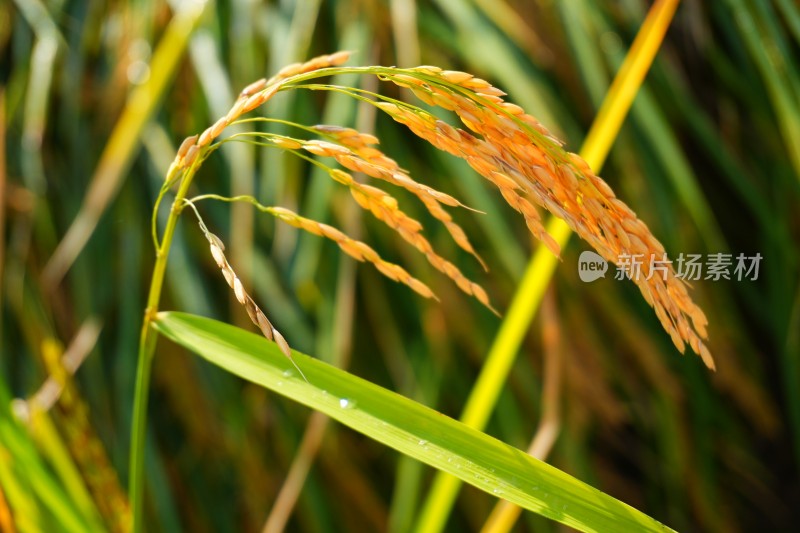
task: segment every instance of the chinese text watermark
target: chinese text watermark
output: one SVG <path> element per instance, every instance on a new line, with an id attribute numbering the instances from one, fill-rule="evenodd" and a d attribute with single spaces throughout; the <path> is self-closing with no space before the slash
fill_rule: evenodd
<path id="1" fill-rule="evenodd" d="M 735 254 L 728 253 L 690 254 L 681 253 L 674 261 L 667 258 L 666 253 L 659 256 L 655 254 L 622 254 L 617 257 L 615 279 L 649 280 L 654 276 L 659 276 L 666 281 L 671 266 L 675 273 L 675 277 L 688 281 L 704 280 L 717 281 L 721 280 L 754 281 L 758 279 L 762 257 L 760 253 L 750 256 L 743 253 Z M 605 276 L 609 266 L 607 261 L 593 251 L 585 251 L 580 254 L 578 268 L 580 280 L 590 282 Z"/>

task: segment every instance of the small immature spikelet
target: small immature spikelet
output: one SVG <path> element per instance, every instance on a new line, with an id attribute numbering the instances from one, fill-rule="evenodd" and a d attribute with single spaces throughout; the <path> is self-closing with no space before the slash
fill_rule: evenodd
<path id="1" fill-rule="evenodd" d="M 237 301 L 244 306 L 251 320 L 260 330 L 267 339 L 276 343 L 283 353 L 297 370 L 304 380 L 308 381 L 304 374 L 292 357 L 290 348 L 284 337 L 274 327 L 263 312 L 245 290 L 242 283 L 228 262 L 224 253 L 225 247 L 221 240 L 207 229 L 192 203 L 188 203 L 197 214 L 200 227 L 209 243 L 210 251 L 213 258 L 228 284 L 233 290 Z"/>

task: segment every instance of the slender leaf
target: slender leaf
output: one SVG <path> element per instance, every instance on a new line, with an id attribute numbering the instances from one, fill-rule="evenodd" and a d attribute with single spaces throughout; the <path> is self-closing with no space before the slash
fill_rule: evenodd
<path id="1" fill-rule="evenodd" d="M 667 527 L 642 513 L 557 469 L 491 437 L 411 400 L 336 368 L 297 352 L 292 355 L 308 378 L 308 382 L 301 379 L 276 345 L 257 335 L 218 321 L 184 313 L 162 311 L 155 322 L 156 328 L 167 337 L 232 373 L 326 414 L 344 424 L 411 457 L 447 472 L 480 489 L 582 531 L 610 530 L 669 531 Z"/>

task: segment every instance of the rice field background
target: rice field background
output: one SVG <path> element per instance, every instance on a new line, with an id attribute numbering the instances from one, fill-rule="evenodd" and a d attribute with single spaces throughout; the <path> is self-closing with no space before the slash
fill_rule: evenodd
<path id="1" fill-rule="evenodd" d="M 578 257 L 591 246 L 573 235 L 551 274 L 535 276 L 547 290 L 530 323 L 520 318 L 521 347 L 497 337 L 517 315 L 509 311 L 540 241 L 532 239 L 524 221 L 469 165 L 434 148 L 373 107 L 336 93 L 313 91 L 279 93 L 251 116 L 355 128 L 380 138 L 379 148 L 415 178 L 482 212 L 450 210 L 489 269 L 483 269 L 411 195 L 392 189 L 407 213 L 422 222 L 431 244 L 485 290 L 500 317 L 460 290 L 392 231 L 358 208 L 349 194 L 308 161 L 249 144 L 227 143 L 203 164 L 189 194 L 246 195 L 340 228 L 426 283 L 440 299 L 432 302 L 342 253 L 336 244 L 296 230 L 244 203 L 204 202 L 198 206 L 248 292 L 292 347 L 455 419 L 484 409 L 485 427 L 473 416 L 471 426 L 536 457 L 678 531 L 792 531 L 800 517 L 800 298 L 798 254 L 800 209 L 800 8 L 790 0 L 658 1 L 319 0 L 262 2 L 12 0 L 0 5 L 0 286 L 2 300 L 0 384 L 0 531 L 125 531 L 130 527 L 131 449 L 142 438 L 142 531 L 555 531 L 569 527 L 532 512 L 505 512 L 492 481 L 452 486 L 432 467 L 360 433 L 309 408 L 226 371 L 162 336 L 152 362 L 145 435 L 132 433 L 140 331 L 155 259 L 151 226 L 154 205 L 181 142 L 223 117 L 244 87 L 291 64 L 340 50 L 352 51 L 347 65 L 432 66 L 475 74 L 498 87 L 578 153 L 637 34 L 657 33 L 641 26 L 649 12 L 678 6 L 652 64 L 617 135 L 600 174 L 663 244 L 672 259 L 690 255 L 730 257 L 729 278 L 692 280 L 690 294 L 705 313 L 716 372 L 691 353 L 682 356 L 633 282 L 615 279 L 614 264 L 601 280 L 581 281 Z M 210 317 L 257 333 L 236 293 L 228 287 L 191 212 L 186 211 L 176 227 L 159 309 Z M 414 101 L 393 84 L 348 73 L 329 82 Z M 309 389 L 294 375 L 297 398 L 350 379 L 308 363 Z M 168 337 L 183 325 L 225 336 L 218 326 L 172 314 L 158 328 Z M 340 397 L 331 404 L 356 414 L 368 409 L 370 399 Z M 737 280 L 736 257 L 760 257 L 759 270 Z M 287 135 L 288 126 L 257 125 L 263 133 Z M 160 232 L 168 220 L 168 202 L 154 215 Z M 508 377 L 489 355 L 507 352 Z M 479 385 L 491 373 L 495 388 Z"/>

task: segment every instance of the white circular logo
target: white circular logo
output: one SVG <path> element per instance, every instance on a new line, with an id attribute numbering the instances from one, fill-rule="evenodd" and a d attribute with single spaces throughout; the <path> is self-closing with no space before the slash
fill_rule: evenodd
<path id="1" fill-rule="evenodd" d="M 598 254 L 592 251 L 585 251 L 580 254 L 578 265 L 579 277 L 584 282 L 591 282 L 603 277 L 604 277 L 608 269 L 608 262 Z"/>

